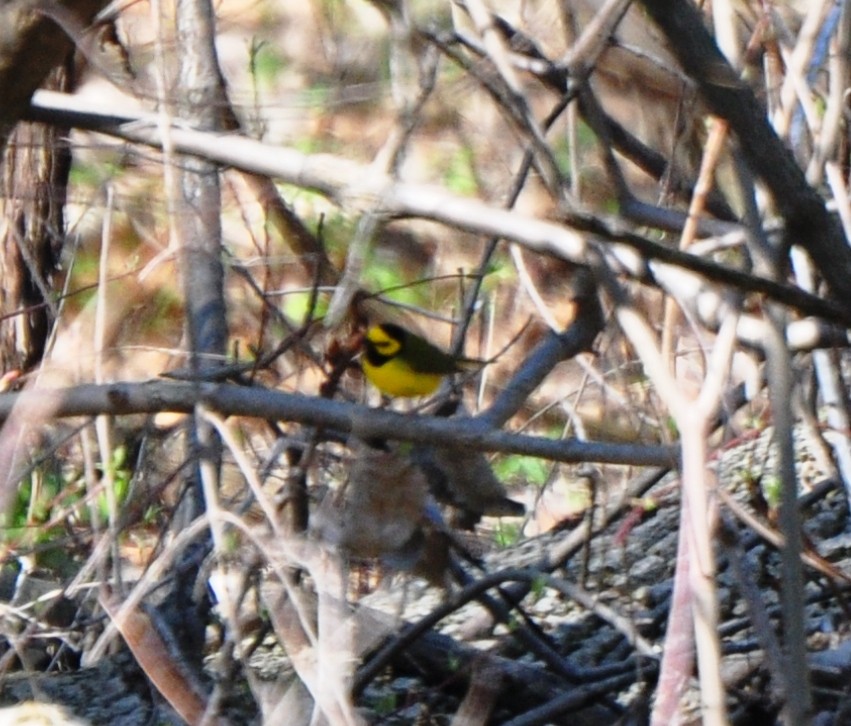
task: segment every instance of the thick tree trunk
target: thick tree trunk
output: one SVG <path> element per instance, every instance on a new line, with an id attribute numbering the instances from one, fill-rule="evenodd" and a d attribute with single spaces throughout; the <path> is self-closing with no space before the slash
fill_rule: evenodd
<path id="1" fill-rule="evenodd" d="M 0 174 L 0 373 L 31 367 L 42 355 L 51 323 L 50 288 L 52 275 L 64 236 L 63 212 L 66 183 L 70 160 L 68 146 L 61 140 L 67 135 L 65 131 L 37 124 L 17 123 L 34 91 L 44 85 L 55 90 L 68 90 L 68 70 L 63 65 L 73 52 L 75 41 L 84 43 L 85 37 L 73 39 L 46 13 L 67 18 L 68 27 L 88 28 L 97 12 L 106 4 L 106 0 L 61 0 L 48 6 L 40 0 L 11 0 L 0 5 L 0 77 L 0 145 L 3 149 Z M 90 31 L 79 31 L 84 36 Z"/>
<path id="2" fill-rule="evenodd" d="M 12 131 L 2 157 L 2 173 L 0 177 L 0 314 L 0 370 L 28 369 L 41 359 L 53 319 L 54 301 L 50 299 L 52 278 L 64 238 L 64 209 L 71 152 L 66 141 L 67 130 L 36 123 L 21 122 Z M 50 74 L 44 86 L 53 90 L 67 91 L 70 83 L 70 67 L 57 67 Z"/>
<path id="3" fill-rule="evenodd" d="M 0 4 L 0 26 L 5 30 L 0 35 L 0 95 L 3 99 L 0 109 L 0 142 L 4 141 L 20 117 L 35 90 L 41 86 L 48 74 L 66 58 L 75 44 L 62 29 L 40 8 L 46 4 L 41 0 L 9 0 Z M 106 0 L 59 0 L 49 12 L 57 14 L 67 14 L 78 27 L 87 28 L 98 11 L 106 5 Z"/>

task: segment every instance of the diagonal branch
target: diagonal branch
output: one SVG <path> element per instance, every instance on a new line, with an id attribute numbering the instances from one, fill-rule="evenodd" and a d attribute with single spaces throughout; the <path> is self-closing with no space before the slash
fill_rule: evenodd
<path id="1" fill-rule="evenodd" d="M 651 260 L 688 269 L 728 288 L 758 293 L 808 314 L 851 325 L 851 313 L 845 305 L 809 294 L 792 285 L 775 282 L 709 261 L 692 254 L 669 248 L 612 223 L 595 217 L 574 215 L 569 220 L 573 228 L 454 195 L 434 185 L 399 182 L 350 160 L 326 154 L 305 155 L 293 149 L 272 146 L 235 134 L 206 133 L 177 124 L 169 130 L 175 151 L 200 156 L 226 165 L 277 178 L 302 187 L 312 189 L 348 207 L 359 209 L 369 208 L 389 216 L 425 218 L 476 233 L 508 239 L 534 251 L 547 253 L 580 265 L 586 264 L 597 240 L 608 242 L 607 249 L 638 253 L 644 261 Z M 61 94 L 39 92 L 28 112 L 28 119 L 48 122 L 58 122 L 107 134 L 145 145 L 160 147 L 162 142 L 154 117 L 99 111 Z M 628 270 L 636 277 L 652 283 L 652 273 L 642 264 Z"/>
<path id="2" fill-rule="evenodd" d="M 642 0 L 643 5 L 664 34 L 683 68 L 696 82 L 700 92 L 712 113 L 726 120 L 740 142 L 740 152 L 749 166 L 771 192 L 780 213 L 786 221 L 785 242 L 787 249 L 794 244 L 804 247 L 811 256 L 830 287 L 835 299 L 847 301 L 851 296 L 851 250 L 838 226 L 828 213 L 822 198 L 807 182 L 804 173 L 773 128 L 751 89 L 742 82 L 720 51 L 704 25 L 704 18 L 695 5 L 687 0 Z"/>

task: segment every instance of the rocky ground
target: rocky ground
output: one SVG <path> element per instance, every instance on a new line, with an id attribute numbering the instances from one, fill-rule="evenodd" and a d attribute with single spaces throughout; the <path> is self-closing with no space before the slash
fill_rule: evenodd
<path id="1" fill-rule="evenodd" d="M 501 687 L 480 693 L 473 686 L 448 688 L 454 677 L 450 672 L 434 673 L 411 656 L 400 658 L 365 690 L 362 702 L 372 710 L 371 723 L 446 723 L 473 696 L 493 712 L 490 723 L 530 724 L 545 723 L 644 723 L 654 690 L 669 610 L 677 541 L 680 494 L 672 474 L 641 492 L 646 480 L 631 494 L 641 495 L 642 506 L 612 507 L 608 524 L 590 538 L 581 534 L 582 527 L 537 537 L 519 547 L 491 554 L 486 559 L 486 572 L 505 572 L 505 590 L 529 590 L 508 623 L 491 628 L 493 607 L 472 602 L 452 611 L 435 626 L 438 632 L 485 654 Z M 767 435 L 722 457 L 719 468 L 728 472 L 725 484 L 735 496 L 729 505 L 721 505 L 717 543 L 724 679 L 733 724 L 775 723 L 783 695 L 769 678 L 765 637 L 752 623 L 755 601 L 764 608 L 776 634 L 782 640 L 779 598 L 779 555 L 766 539 L 774 529 L 769 523 L 765 538 L 741 517 L 754 510 L 742 477 L 755 461 L 764 464 Z M 851 705 L 845 683 L 851 670 L 851 650 L 846 603 L 851 567 L 851 543 L 846 494 L 836 481 L 821 478 L 802 444 L 799 458 L 808 493 L 800 500 L 807 537 L 813 549 L 838 569 L 832 577 L 807 567 L 807 627 L 817 723 L 846 723 Z M 412 622 L 425 618 L 444 602 L 432 589 L 412 584 L 402 593 L 380 592 L 363 602 L 391 611 L 399 607 Z M 548 580 L 530 583 L 522 579 L 547 560 L 564 560 Z M 564 658 L 560 674 L 529 638 L 526 628 Z M 690 700 L 682 705 L 686 722 L 699 722 L 697 681 Z M 379 715 L 376 703 L 397 705 Z M 519 663 L 528 670 L 517 673 L 511 669 Z M 532 697 L 530 680 L 541 689 Z"/>
<path id="2" fill-rule="evenodd" d="M 654 695 L 670 605 L 679 519 L 679 488 L 675 473 L 649 470 L 567 526 L 462 563 L 457 575 L 467 581 L 446 591 L 405 575 L 387 579 L 369 594 L 352 594 L 352 606 L 363 623 L 380 623 L 375 632 L 387 633 L 364 656 L 353 678 L 357 713 L 369 724 L 583 724 L 646 723 Z M 772 636 L 782 642 L 779 597 L 779 560 L 770 513 L 761 513 L 761 498 L 749 486 L 766 462 L 769 433 L 735 445 L 714 463 L 728 495 L 719 499 L 717 545 L 723 672 L 732 724 L 776 724 L 783 695 L 771 673 Z M 836 481 L 824 475 L 802 439 L 798 456 L 803 487 L 801 510 L 812 555 L 806 568 L 807 634 L 817 724 L 843 724 L 851 715 L 847 684 L 851 666 L 847 603 L 851 565 L 851 542 L 846 493 Z M 66 707 L 64 718 L 79 717 L 83 723 L 137 724 L 181 722 L 152 692 L 130 657 L 108 656 L 93 669 L 10 675 L 3 681 L 0 704 L 43 699 Z M 292 664 L 260 621 L 253 631 L 262 641 L 248 660 L 252 681 L 279 690 L 298 682 Z M 221 682 L 223 671 L 230 680 L 221 723 L 258 723 L 256 705 L 234 661 L 222 662 L 223 645 L 211 640 L 211 674 Z M 699 723 L 699 691 L 696 679 L 681 709 L 684 723 Z M 312 703 L 304 688 L 292 688 L 302 694 L 285 708 L 291 724 L 299 707 L 309 716 Z M 763 609 L 771 628 L 755 627 L 755 608 Z M 0 724 L 15 724 L 9 714 L 0 710 Z M 78 617 L 76 628 L 98 627 Z"/>

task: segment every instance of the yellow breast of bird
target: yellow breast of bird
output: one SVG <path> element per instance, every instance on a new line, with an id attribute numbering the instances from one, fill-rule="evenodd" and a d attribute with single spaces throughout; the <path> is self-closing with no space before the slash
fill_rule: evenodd
<path id="1" fill-rule="evenodd" d="M 436 374 L 415 371 L 400 357 L 391 358 L 380 365 L 374 365 L 366 359 L 362 360 L 362 367 L 365 374 L 372 384 L 385 394 L 396 397 L 409 397 L 429 395 L 437 389 L 443 376 Z"/>

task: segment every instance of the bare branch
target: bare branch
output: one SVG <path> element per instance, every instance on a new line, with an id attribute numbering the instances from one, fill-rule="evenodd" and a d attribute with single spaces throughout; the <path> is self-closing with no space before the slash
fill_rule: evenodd
<path id="1" fill-rule="evenodd" d="M 251 388 L 222 384 L 150 381 L 139 383 L 117 383 L 105 385 L 85 385 L 59 390 L 35 390 L 18 393 L 0 394 L 0 420 L 8 418 L 13 410 L 50 411 L 46 417 L 90 416 L 105 413 L 116 415 L 169 411 L 190 413 L 199 402 L 224 415 L 233 415 L 325 426 L 344 433 L 355 433 L 362 438 L 376 437 L 466 447 L 481 451 L 499 451 L 528 454 L 565 462 L 594 461 L 609 463 L 643 465 L 671 465 L 677 456 L 675 448 L 655 445 L 597 443 L 526 436 L 494 430 L 482 424 L 478 417 L 447 418 L 427 416 L 414 416 L 342 402 L 260 388 Z"/>
<path id="2" fill-rule="evenodd" d="M 721 53 L 704 26 L 703 17 L 693 4 L 685 0 L 642 0 L 643 5 L 663 32 L 684 69 L 697 83 L 703 97 L 713 113 L 726 120 L 740 141 L 740 150 L 748 165 L 770 190 L 780 212 L 786 220 L 785 243 L 789 249 L 794 244 L 803 246 L 812 257 L 837 300 L 851 300 L 851 250 L 838 226 L 828 213 L 823 200 L 807 182 L 804 173 L 773 129 L 752 91 L 742 82 Z"/>
<path id="3" fill-rule="evenodd" d="M 396 217 L 421 217 L 473 232 L 510 239 L 532 250 L 547 253 L 581 265 L 589 263 L 589 250 L 596 247 L 595 237 L 610 243 L 604 249 L 618 255 L 620 250 L 639 253 L 642 258 L 640 264 L 622 267 L 624 271 L 652 282 L 652 273 L 646 267 L 646 259 L 689 269 L 719 284 L 750 292 L 757 292 L 806 313 L 851 325 L 851 314 L 844 305 L 808 294 L 793 286 L 768 280 L 670 248 L 598 218 L 572 215 L 569 227 L 454 195 L 436 186 L 396 181 L 352 161 L 326 154 L 305 155 L 293 149 L 272 146 L 235 134 L 211 134 L 176 125 L 169 131 L 176 151 L 196 155 L 249 171 L 274 177 L 325 194 L 347 208 L 372 210 Z M 106 133 L 138 143 L 159 147 L 162 142 L 153 117 L 93 110 L 59 94 L 39 91 L 28 113 L 32 120 L 61 123 Z"/>

